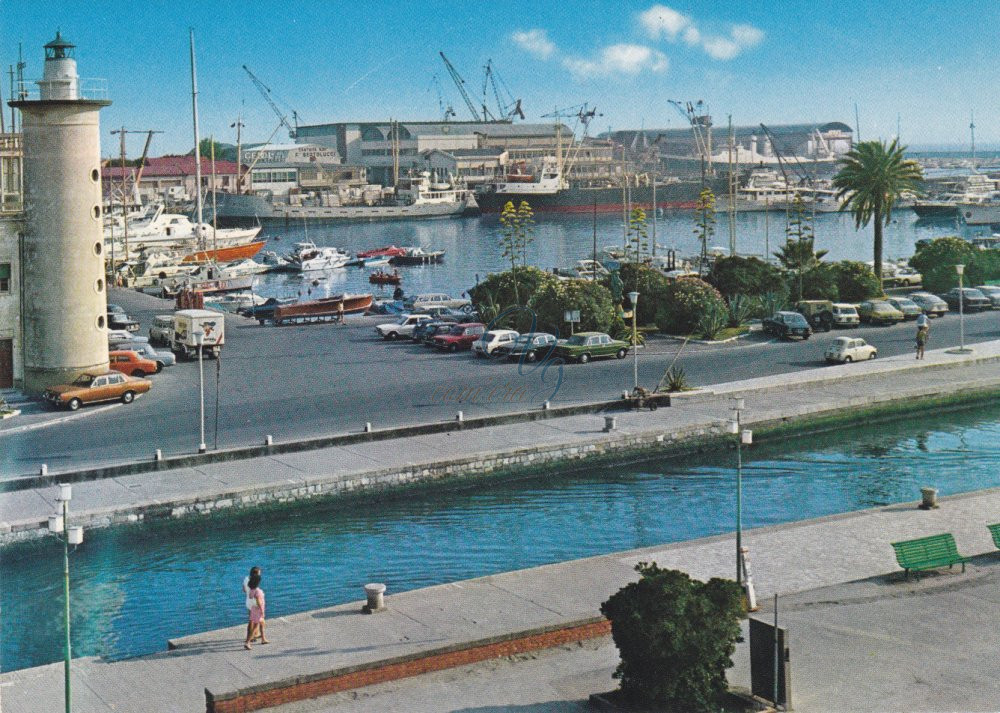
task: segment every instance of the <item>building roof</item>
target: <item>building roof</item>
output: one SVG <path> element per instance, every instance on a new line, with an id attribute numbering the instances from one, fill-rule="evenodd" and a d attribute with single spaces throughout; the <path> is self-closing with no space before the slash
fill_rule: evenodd
<path id="1" fill-rule="evenodd" d="M 196 167 L 194 156 L 174 156 L 152 157 L 147 159 L 143 174 L 143 178 L 166 177 L 179 177 L 194 176 Z M 237 171 L 237 163 L 229 161 L 215 160 L 215 171 L 217 175 L 235 175 Z M 102 177 L 107 178 L 121 178 L 123 174 L 122 166 L 107 166 L 102 168 Z M 202 156 L 201 163 L 202 176 L 210 176 L 212 171 L 212 161 L 208 158 Z M 126 166 L 124 172 L 126 176 L 131 176 L 136 171 L 138 167 Z"/>
<path id="2" fill-rule="evenodd" d="M 406 128 L 411 135 L 432 134 L 450 134 L 454 135 L 477 134 L 494 137 L 554 136 L 556 132 L 556 125 L 552 123 L 534 124 L 518 124 L 507 122 L 444 121 L 398 121 L 399 125 Z M 363 127 L 367 126 L 388 127 L 393 122 L 386 121 L 339 122 L 298 127 L 297 136 L 304 138 L 312 136 L 334 133 L 340 127 L 354 126 Z M 568 137 L 571 132 L 568 126 L 562 125 L 562 133 Z"/>

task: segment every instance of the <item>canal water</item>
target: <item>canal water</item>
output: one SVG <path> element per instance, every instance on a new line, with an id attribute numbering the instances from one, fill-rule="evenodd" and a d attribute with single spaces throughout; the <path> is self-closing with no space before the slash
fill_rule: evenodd
<path id="1" fill-rule="evenodd" d="M 251 565 L 263 566 L 270 618 L 360 600 L 365 582 L 386 582 L 390 593 L 576 558 L 731 532 L 734 528 L 734 452 L 694 458 L 565 471 L 533 478 L 411 490 L 402 494 L 298 504 L 264 512 L 215 515 L 196 520 L 87 531 L 84 544 L 71 554 L 73 655 L 102 655 L 111 659 L 164 650 L 169 638 L 243 623 L 246 617 L 240 583 Z M 745 457 L 744 524 L 750 528 L 918 499 L 920 486 L 935 486 L 945 495 L 1000 485 L 1000 405 L 814 435 L 781 439 L 781 443 L 753 445 Z M 3 629 L 0 668 L 10 670 L 53 662 L 62 656 L 62 551 L 57 540 L 47 539 L 0 549 L 3 578 L 0 594 Z"/>
<path id="2" fill-rule="evenodd" d="M 306 224 L 268 225 L 262 235 L 269 239 L 265 249 L 286 255 L 297 241 L 308 240 L 354 252 L 390 244 L 419 246 L 431 250 L 445 250 L 443 264 L 399 268 L 407 294 L 436 291 L 459 295 L 489 273 L 508 269 L 498 242 L 499 225 L 495 215 L 453 219 L 324 225 Z M 547 270 L 556 267 L 569 268 L 593 254 L 594 224 L 590 215 L 536 215 L 536 238 L 528 249 L 528 262 Z M 380 292 L 367 281 L 370 270 L 354 267 L 303 275 L 267 274 L 256 277 L 255 292 L 268 296 L 315 298 L 343 292 Z M 920 221 L 910 209 L 900 209 L 884 232 L 885 259 L 909 258 L 918 239 L 958 234 L 968 236 L 989 232 L 983 228 L 967 228 L 954 220 Z M 866 261 L 872 260 L 872 227 L 857 231 L 849 214 L 818 214 L 815 219 L 816 249 L 828 251 L 828 260 L 850 259 Z M 736 214 L 737 252 L 742 255 L 772 255 L 785 241 L 786 215 L 781 212 Z M 692 212 L 668 212 L 656 219 L 656 244 L 676 250 L 679 256 L 697 255 L 700 247 L 695 236 Z M 605 214 L 597 216 L 597 248 L 623 244 L 622 216 Z M 720 213 L 712 245 L 729 246 L 728 215 Z M 380 294 L 387 296 L 393 288 L 383 288 Z M 652 221 L 650 217 L 649 236 L 652 241 Z"/>

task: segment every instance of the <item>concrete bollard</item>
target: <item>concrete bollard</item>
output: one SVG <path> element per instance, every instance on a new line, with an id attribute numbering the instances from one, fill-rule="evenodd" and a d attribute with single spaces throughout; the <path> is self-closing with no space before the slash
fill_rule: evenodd
<path id="1" fill-rule="evenodd" d="M 155 462 L 159 462 L 163 460 L 162 450 L 160 449 L 156 449 L 155 452 L 154 456 L 154 460 Z"/>
<path id="2" fill-rule="evenodd" d="M 542 406 L 542 410 L 546 411 L 550 410 L 551 406 L 550 402 L 547 400 L 543 402 Z"/>
<path id="3" fill-rule="evenodd" d="M 364 433 L 368 433 L 372 432 L 372 426 L 371 422 L 366 422 L 364 428 Z"/>
<path id="4" fill-rule="evenodd" d="M 42 463 L 44 464 L 41 464 L 39 469 L 39 473 L 41 476 L 45 476 L 49 473 L 48 472 L 47 464 Z"/>
<path id="5" fill-rule="evenodd" d="M 464 414 L 461 410 L 457 412 L 455 420 L 460 423 L 464 421 Z"/>
<path id="6" fill-rule="evenodd" d="M 273 439 L 272 435 L 269 434 L 265 436 L 265 440 L 264 445 L 268 447 L 269 447 L 273 445 Z"/>
<path id="7" fill-rule="evenodd" d="M 605 416 L 604 418 L 605 424 L 604 428 L 604 432 L 611 432 L 616 430 L 616 416 Z"/>
<path id="8" fill-rule="evenodd" d="M 928 487 L 923 487 L 921 490 L 922 501 L 919 507 L 924 510 L 937 509 L 938 507 L 937 497 L 938 491 L 936 488 Z"/>
<path id="9" fill-rule="evenodd" d="M 386 609 L 384 602 L 384 593 L 386 589 L 386 585 L 381 583 L 369 583 L 364 586 L 367 601 L 363 608 L 363 612 L 369 614 L 375 613 Z"/>

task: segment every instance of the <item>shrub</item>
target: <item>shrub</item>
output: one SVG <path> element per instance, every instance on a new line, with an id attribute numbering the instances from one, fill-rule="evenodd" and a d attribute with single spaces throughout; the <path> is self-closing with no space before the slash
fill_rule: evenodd
<path id="1" fill-rule="evenodd" d="M 728 311 L 724 304 L 711 304 L 702 315 L 698 322 L 697 329 L 703 339 L 710 340 L 715 340 L 726 327 L 728 323 Z"/>
<path id="2" fill-rule="evenodd" d="M 983 249 L 977 251 L 967 269 L 967 275 L 964 284 L 971 285 L 979 285 L 988 281 L 1000 279 L 1000 250 L 994 249 Z"/>
<path id="3" fill-rule="evenodd" d="M 501 273 L 491 273 L 481 282 L 467 291 L 474 307 L 486 323 L 490 322 L 497 315 L 516 305 L 513 273 L 509 270 Z M 559 282 L 558 277 L 532 266 L 515 268 L 517 280 L 517 293 L 520 298 L 520 304 L 525 305 L 541 286 Z M 502 320 L 503 324 L 496 324 L 495 327 L 508 326 L 523 331 L 530 326 L 530 316 L 523 311 L 512 313 Z"/>
<path id="4" fill-rule="evenodd" d="M 776 292 L 770 292 L 758 297 L 756 304 L 756 316 L 762 319 L 766 318 L 783 309 L 787 303 L 786 297 L 784 293 Z"/>
<path id="5" fill-rule="evenodd" d="M 713 287 L 699 278 L 683 277 L 669 282 L 662 302 L 656 314 L 656 324 L 659 330 L 675 334 L 688 334 L 695 331 L 703 314 L 716 307 L 725 310 L 725 304 L 719 292 Z"/>
<path id="6" fill-rule="evenodd" d="M 555 280 L 541 284 L 527 306 L 537 314 L 537 329 L 558 335 L 569 330 L 564 320 L 564 313 L 568 310 L 579 310 L 581 320 L 577 328 L 582 331 L 590 330 L 611 333 L 619 332 L 622 327 L 622 321 L 618 314 L 617 307 L 613 304 L 610 291 L 602 284 L 580 280 L 572 280 L 564 281 Z"/>
<path id="7" fill-rule="evenodd" d="M 801 279 L 802 294 L 799 298 L 800 279 L 798 273 L 794 271 L 787 275 L 788 291 L 794 301 L 801 299 L 815 299 L 837 301 L 839 296 L 837 276 L 831 265 L 823 263 L 817 263 L 802 274 Z"/>
<path id="8" fill-rule="evenodd" d="M 954 265 L 959 264 L 971 265 L 978 251 L 969 242 L 957 237 L 945 237 L 936 239 L 920 247 L 909 262 L 922 276 L 923 288 L 933 292 L 943 292 L 957 285 L 958 280 Z"/>
<path id="9" fill-rule="evenodd" d="M 716 287 L 722 295 L 729 298 L 737 294 L 756 296 L 774 290 L 782 281 L 782 274 L 778 268 L 755 257 L 746 258 L 735 256 L 717 259 L 714 263 L 711 271 L 707 277 L 707 281 Z"/>
<path id="10" fill-rule="evenodd" d="M 845 302 L 859 302 L 879 296 L 881 293 L 878 281 L 874 272 L 866 263 L 855 261 L 842 261 L 833 264 L 833 269 L 836 276 L 839 299 Z"/>
<path id="11" fill-rule="evenodd" d="M 733 327 L 739 327 L 752 316 L 754 308 L 754 303 L 751 298 L 743 294 L 735 294 L 729 297 L 728 304 L 728 326 Z"/>
<path id="12" fill-rule="evenodd" d="M 654 323 L 658 308 L 663 302 L 670 281 L 660 272 L 645 265 L 629 263 L 623 263 L 619 270 L 619 275 L 625 295 L 633 290 L 639 292 L 639 306 L 637 316 L 637 322 L 640 326 Z"/>
<path id="13" fill-rule="evenodd" d="M 646 341 L 646 336 L 638 326 L 634 335 L 630 320 L 626 322 L 623 321 L 620 327 L 612 336 L 617 339 L 624 341 L 630 344 L 644 345 Z"/>
<path id="14" fill-rule="evenodd" d="M 716 711 L 727 691 L 726 670 L 732 663 L 731 657 L 740 638 L 740 619 L 745 616 L 741 589 L 735 581 L 714 578 L 707 582 L 700 582 L 679 571 L 661 569 L 655 564 L 641 562 L 636 567 L 641 579 L 625 586 L 601 605 L 601 612 L 611 621 L 612 637 L 620 653 L 621 660 L 614 675 L 621 680 L 621 690 L 630 701 L 638 705 L 680 711 Z"/>

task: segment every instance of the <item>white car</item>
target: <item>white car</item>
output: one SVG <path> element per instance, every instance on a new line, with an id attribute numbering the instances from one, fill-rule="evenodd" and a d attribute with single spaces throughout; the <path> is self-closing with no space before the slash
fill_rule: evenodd
<path id="1" fill-rule="evenodd" d="M 510 330 L 492 330 L 487 332 L 479 339 L 472 343 L 471 350 L 474 356 L 479 357 L 491 355 L 498 347 L 512 347 L 515 340 L 520 336 L 518 331 Z"/>
<path id="2" fill-rule="evenodd" d="M 826 363 L 847 363 L 864 360 L 875 359 L 877 355 L 877 350 L 874 346 L 867 344 L 863 338 L 837 337 L 828 347 L 825 353 Z"/>
<path id="3" fill-rule="evenodd" d="M 395 322 L 388 323 L 377 325 L 375 329 L 381 338 L 388 340 L 394 340 L 404 337 L 411 337 L 414 329 L 419 324 L 430 321 L 434 318 L 430 315 L 424 314 L 404 314 Z"/>
<path id="4" fill-rule="evenodd" d="M 148 338 L 137 335 L 126 330 L 116 330 L 112 329 L 107 331 L 109 346 L 112 349 L 129 349 L 133 347 L 125 345 L 136 345 L 148 343 Z"/>
<path id="5" fill-rule="evenodd" d="M 834 303 L 831 310 L 834 326 L 841 327 L 860 327 L 860 317 L 854 305 L 843 303 Z"/>
<path id="6" fill-rule="evenodd" d="M 172 314 L 167 315 L 156 315 L 149 329 L 149 339 L 150 343 L 157 344 L 169 345 L 172 340 L 174 328 L 174 318 Z"/>
<path id="7" fill-rule="evenodd" d="M 145 358 L 157 363 L 161 370 L 164 367 L 176 365 L 176 357 L 171 351 L 157 351 L 149 342 L 140 344 L 134 346 L 133 351 Z"/>
<path id="8" fill-rule="evenodd" d="M 434 307 L 442 307 L 457 310 L 471 307 L 470 300 L 462 298 L 455 298 L 443 293 L 432 293 L 414 296 L 412 302 L 412 309 L 422 311 Z"/>

